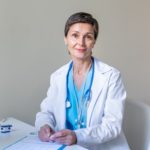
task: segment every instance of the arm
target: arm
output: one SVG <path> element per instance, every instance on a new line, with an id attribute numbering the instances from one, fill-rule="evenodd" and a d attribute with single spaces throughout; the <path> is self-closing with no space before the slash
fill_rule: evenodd
<path id="1" fill-rule="evenodd" d="M 53 113 L 53 105 L 55 98 L 56 88 L 54 82 L 53 76 L 51 76 L 50 83 L 51 83 L 47 93 L 47 97 L 43 100 L 40 106 L 41 107 L 41 111 L 37 113 L 36 117 L 35 126 L 38 130 L 42 129 L 40 128 L 46 125 L 48 125 L 53 131 L 54 129 L 56 124 L 55 117 Z"/>
<path id="2" fill-rule="evenodd" d="M 99 97 L 99 101 L 104 101 L 103 116 L 100 118 L 100 116 L 94 112 L 93 115 L 96 115 L 99 119 L 100 120 L 94 124 L 95 125 L 90 125 L 90 126 L 84 129 L 75 130 L 77 138 L 77 142 L 79 145 L 86 146 L 96 144 L 100 144 L 111 140 L 112 139 L 116 138 L 120 133 L 121 131 L 122 122 L 123 118 L 124 107 L 124 103 L 126 98 L 126 94 L 119 71 L 113 71 L 109 76 L 108 81 L 102 91 L 102 92 Z M 99 106 L 95 106 L 95 109 L 99 109 Z"/>

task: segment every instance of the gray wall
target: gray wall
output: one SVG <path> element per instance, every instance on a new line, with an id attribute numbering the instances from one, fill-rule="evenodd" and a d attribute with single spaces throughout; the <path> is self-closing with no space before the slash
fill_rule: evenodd
<path id="1" fill-rule="evenodd" d="M 69 57 L 66 50 L 63 39 L 63 31 L 65 22 L 69 15 L 77 11 L 87 11 L 93 14 L 98 20 L 100 24 L 100 35 L 98 40 L 94 49 L 94 55 L 109 64 L 117 68 L 121 71 L 128 94 L 129 98 L 145 102 L 150 105 L 150 70 L 148 64 L 150 64 L 150 40 L 150 16 L 150 1 L 146 0 L 88 0 L 52 0 L 0 0 L 0 119 L 11 116 L 33 124 L 34 122 L 36 112 L 39 111 L 39 107 L 42 100 L 46 95 L 49 84 L 49 75 L 55 70 L 69 60 Z"/>

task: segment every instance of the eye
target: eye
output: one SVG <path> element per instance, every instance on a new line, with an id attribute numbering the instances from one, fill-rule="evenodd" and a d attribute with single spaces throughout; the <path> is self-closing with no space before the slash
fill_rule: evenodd
<path id="1" fill-rule="evenodd" d="M 73 32 L 72 37 L 77 38 L 78 38 L 78 34 L 74 33 Z"/>
<path id="2" fill-rule="evenodd" d="M 90 40 L 94 40 L 94 36 L 92 35 L 86 35 L 86 38 Z"/>

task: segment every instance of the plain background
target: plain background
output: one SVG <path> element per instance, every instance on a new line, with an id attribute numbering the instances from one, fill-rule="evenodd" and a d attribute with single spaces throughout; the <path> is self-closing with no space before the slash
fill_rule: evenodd
<path id="1" fill-rule="evenodd" d="M 100 34 L 94 49 L 94 56 L 111 65 L 117 68 L 121 71 L 124 83 L 128 94 L 128 98 L 146 103 L 150 106 L 150 71 L 149 67 L 150 61 L 150 1 L 148 0 L 68 0 L 0 0 L 0 119 L 7 117 L 15 117 L 23 121 L 34 124 L 36 112 L 40 110 L 40 103 L 45 98 L 49 84 L 49 80 L 50 74 L 64 64 L 70 59 L 63 41 L 63 33 L 66 20 L 73 12 L 84 11 L 94 14 L 92 15 L 98 20 L 100 27 Z"/>

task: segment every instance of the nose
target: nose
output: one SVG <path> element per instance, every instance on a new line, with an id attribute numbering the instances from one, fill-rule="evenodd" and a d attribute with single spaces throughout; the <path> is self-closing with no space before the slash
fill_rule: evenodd
<path id="1" fill-rule="evenodd" d="M 80 37 L 78 40 L 78 44 L 82 46 L 86 45 L 85 44 L 85 38 L 84 37 Z"/>

